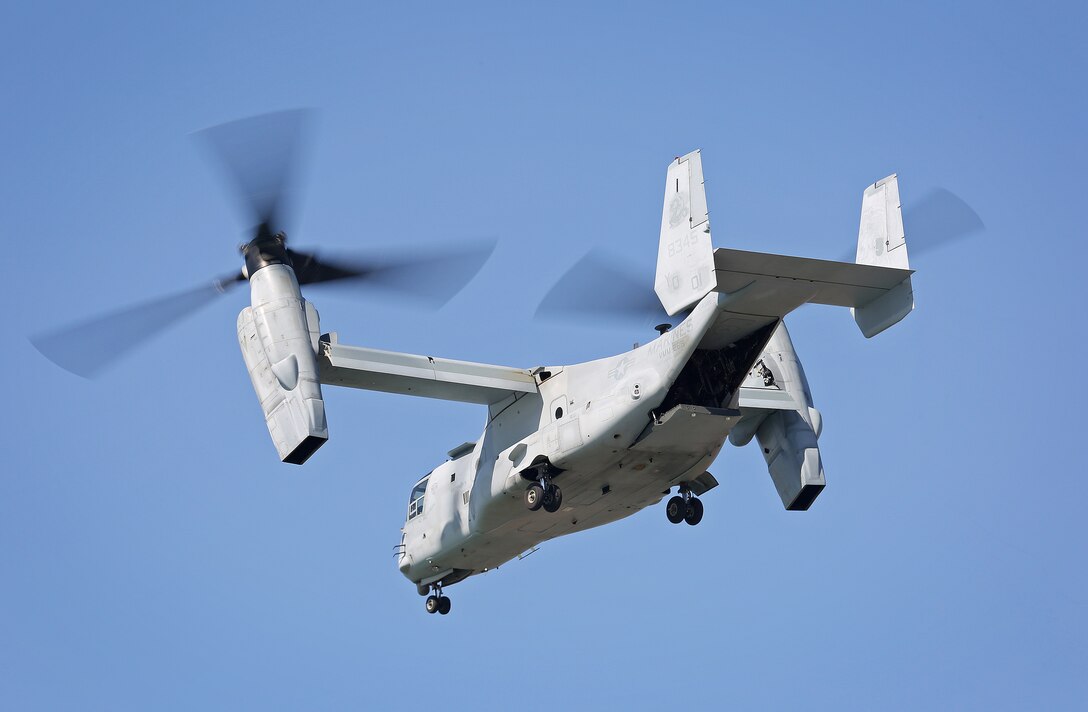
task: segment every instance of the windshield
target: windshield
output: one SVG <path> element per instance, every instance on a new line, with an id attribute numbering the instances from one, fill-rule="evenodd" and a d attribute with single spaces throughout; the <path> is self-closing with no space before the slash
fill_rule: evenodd
<path id="1" fill-rule="evenodd" d="M 424 502 L 426 489 L 429 478 L 429 474 L 419 481 L 412 490 L 410 500 L 407 519 L 410 520 L 424 512 Z"/>

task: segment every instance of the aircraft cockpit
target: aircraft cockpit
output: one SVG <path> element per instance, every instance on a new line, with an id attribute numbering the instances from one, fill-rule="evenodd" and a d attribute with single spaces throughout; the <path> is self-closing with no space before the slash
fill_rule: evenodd
<path id="1" fill-rule="evenodd" d="M 423 513 L 424 509 L 425 497 L 426 490 L 430 474 L 425 476 L 412 488 L 407 517 L 408 521 Z"/>

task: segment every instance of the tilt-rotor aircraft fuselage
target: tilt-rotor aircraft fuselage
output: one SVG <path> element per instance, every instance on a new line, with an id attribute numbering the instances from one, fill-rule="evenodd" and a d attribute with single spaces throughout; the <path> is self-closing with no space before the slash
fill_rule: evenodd
<path id="1" fill-rule="evenodd" d="M 449 451 L 449 458 L 413 485 L 397 554 L 399 569 L 427 599 L 428 612 L 448 613 L 451 604 L 441 588 L 497 567 L 546 540 L 622 519 L 671 495 L 665 511 L 671 522 L 697 524 L 704 514 L 700 497 L 718 484 L 708 469 L 727 440 L 740 447 L 756 439 L 785 508 L 806 511 L 826 485 L 818 445 L 822 421 L 782 318 L 807 302 L 850 307 L 861 332 L 868 338 L 904 319 L 914 305 L 896 176 L 887 177 L 865 189 L 855 264 L 713 248 L 699 151 L 672 161 L 667 173 L 655 289 L 665 310 L 680 321 L 653 341 L 622 354 L 585 363 L 522 369 L 375 350 L 341 344 L 336 334 L 322 334 L 316 309 L 303 297 L 290 259 L 247 260 L 252 302 L 237 319 L 240 345 L 280 459 L 301 465 L 328 437 L 321 386 L 332 385 L 482 404 L 488 408 L 482 436 Z"/>

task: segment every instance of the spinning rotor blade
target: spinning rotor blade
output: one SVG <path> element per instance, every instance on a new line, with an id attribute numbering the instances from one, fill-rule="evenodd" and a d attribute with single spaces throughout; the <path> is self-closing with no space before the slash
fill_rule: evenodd
<path id="1" fill-rule="evenodd" d="M 95 317 L 31 338 L 31 343 L 47 358 L 65 370 L 85 378 L 92 378 L 122 356 L 210 302 L 234 285 L 245 280 L 240 273 L 216 282 Z"/>
<path id="2" fill-rule="evenodd" d="M 916 201 L 903 207 L 903 221 L 906 234 L 908 253 L 911 258 L 934 250 L 983 230 L 985 226 L 980 217 L 966 202 L 946 189 L 938 187 L 931 190 Z M 840 261 L 852 262 L 855 258 L 856 251 L 842 254 Z"/>
<path id="3" fill-rule="evenodd" d="M 197 134 L 218 159 L 257 225 L 252 237 L 240 248 L 247 270 L 208 285 L 127 308 L 34 337 L 30 341 L 45 356 L 64 369 L 84 377 L 93 377 L 119 358 L 258 270 L 272 264 L 291 264 L 301 285 L 336 282 L 380 290 L 421 301 L 430 306 L 439 306 L 457 294 L 480 269 L 493 250 L 496 242 L 479 242 L 452 249 L 398 255 L 370 253 L 367 258 L 327 258 L 287 248 L 283 227 L 287 219 L 289 188 L 312 112 L 293 110 L 248 118 L 208 128 Z"/>
<path id="4" fill-rule="evenodd" d="M 474 243 L 454 249 L 426 252 L 421 257 L 418 251 L 410 255 L 396 256 L 391 254 L 363 256 L 320 257 L 314 254 L 288 250 L 299 283 L 303 285 L 338 281 L 347 286 L 352 282 L 359 287 L 389 292 L 432 306 L 441 306 L 455 295 L 476 275 L 493 251 L 496 243 L 492 240 Z"/>
<path id="5" fill-rule="evenodd" d="M 984 225 L 978 214 L 964 201 L 946 189 L 935 187 L 916 202 L 904 208 L 904 223 L 907 233 L 907 245 L 911 255 L 923 253 L 935 249 L 984 229 Z"/>
<path id="6" fill-rule="evenodd" d="M 233 182 L 240 196 L 259 225 L 258 235 L 267 230 L 268 235 L 284 229 L 287 218 L 290 181 L 296 167 L 306 132 L 312 117 L 312 112 L 300 109 L 260 115 L 217 125 L 198 132 L 211 152 L 215 155 Z"/>
<path id="7" fill-rule="evenodd" d="M 583 257 L 562 276 L 543 298 L 535 313 L 536 318 L 559 319 L 574 317 L 597 320 L 602 319 L 631 321 L 674 322 L 680 317 L 669 317 L 664 310 L 653 288 L 653 284 L 634 276 L 600 250 L 593 249 Z"/>

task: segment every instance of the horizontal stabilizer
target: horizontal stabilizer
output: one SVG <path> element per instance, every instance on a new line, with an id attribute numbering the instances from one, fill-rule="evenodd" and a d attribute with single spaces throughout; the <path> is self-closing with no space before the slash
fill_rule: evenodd
<path id="1" fill-rule="evenodd" d="M 726 316 L 712 329 L 711 342 L 727 343 L 784 316 L 805 303 L 825 304 L 850 308 L 861 331 L 868 338 L 895 324 L 911 312 L 914 306 L 911 278 L 899 199 L 897 179 L 893 174 L 864 190 L 861 222 L 855 263 L 842 262 L 723 248 L 713 249 L 713 291 L 727 296 L 718 302 Z M 662 261 L 659 254 L 659 280 Z M 666 248 L 663 231 L 662 251 Z"/>
<path id="2" fill-rule="evenodd" d="M 864 307 L 876 301 L 896 288 L 911 275 L 911 270 L 721 248 L 714 250 L 716 291 L 730 295 L 728 310 L 770 317 L 782 317 L 805 302 L 856 308 Z"/>

